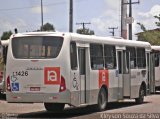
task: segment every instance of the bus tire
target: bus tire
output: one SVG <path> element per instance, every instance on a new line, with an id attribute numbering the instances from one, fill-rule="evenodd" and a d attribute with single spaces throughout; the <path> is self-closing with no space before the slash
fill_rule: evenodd
<path id="1" fill-rule="evenodd" d="M 61 103 L 44 103 L 44 106 L 47 111 L 56 112 L 61 112 L 64 108 L 65 104 Z"/>
<path id="2" fill-rule="evenodd" d="M 139 97 L 135 99 L 136 103 L 138 104 L 142 104 L 144 100 L 145 90 L 143 89 L 145 89 L 143 85 L 141 85 L 139 92 Z"/>
<path id="3" fill-rule="evenodd" d="M 98 97 L 97 110 L 100 111 L 104 111 L 106 109 L 108 101 L 108 97 L 107 92 L 105 89 L 105 88 L 102 87 L 99 92 Z"/>

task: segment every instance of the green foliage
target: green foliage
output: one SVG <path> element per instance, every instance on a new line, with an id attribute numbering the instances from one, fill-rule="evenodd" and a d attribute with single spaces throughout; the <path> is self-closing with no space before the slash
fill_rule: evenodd
<path id="1" fill-rule="evenodd" d="M 94 31 L 89 29 L 77 29 L 77 33 L 81 34 L 90 35 L 94 35 Z"/>
<path id="2" fill-rule="evenodd" d="M 158 22 L 155 22 L 155 24 L 160 28 L 160 14 L 156 16 L 154 16 L 157 20 L 158 18 Z"/>
<path id="3" fill-rule="evenodd" d="M 42 27 L 41 25 L 41 30 L 44 31 L 55 31 L 55 29 L 53 25 L 49 23 L 44 24 Z"/>
<path id="4" fill-rule="evenodd" d="M 3 32 L 3 33 L 1 37 L 2 40 L 6 40 L 9 39 L 12 34 L 12 31 L 7 31 Z"/>
<path id="5" fill-rule="evenodd" d="M 138 40 L 143 41 L 151 42 L 149 43 L 152 45 L 160 45 L 160 18 L 160 14 L 156 16 L 153 17 L 159 20 L 157 21 L 159 22 L 155 22 L 156 26 L 158 26 L 159 28 L 151 30 L 146 30 L 145 26 L 143 24 L 139 23 L 137 23 L 141 28 L 143 31 L 144 32 L 138 33 Z"/>
<path id="6" fill-rule="evenodd" d="M 142 33 L 139 33 L 138 36 L 138 40 L 143 41 L 151 42 L 149 43 L 152 45 L 160 45 L 160 30 L 151 30 L 153 31 L 149 30 L 151 31 L 146 31 Z"/>
<path id="7" fill-rule="evenodd" d="M 5 66 L 4 62 L 2 57 L 0 57 L 0 71 L 3 71 Z"/>

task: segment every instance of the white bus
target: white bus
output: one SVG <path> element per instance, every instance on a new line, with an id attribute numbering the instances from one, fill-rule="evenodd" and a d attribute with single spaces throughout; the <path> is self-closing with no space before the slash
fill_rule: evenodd
<path id="1" fill-rule="evenodd" d="M 29 33 L 19 33 L 11 36 L 8 49 L 6 73 L 7 99 L 8 102 L 33 103 L 43 103 L 47 111 L 59 111 L 63 110 L 65 103 L 74 106 L 89 105 L 96 104 L 98 110 L 104 110 L 108 102 L 113 102 L 125 99 L 134 99 L 138 103 L 142 103 L 144 98 L 148 94 L 149 84 L 149 61 L 151 48 L 150 44 L 146 42 L 134 41 L 113 38 L 111 37 L 103 37 L 82 35 L 71 33 L 43 32 L 33 32 Z"/>
<path id="2" fill-rule="evenodd" d="M 155 92 L 156 90 L 160 90 L 160 46 L 151 46 L 152 50 L 151 55 L 151 60 L 152 60 L 151 64 L 153 65 L 153 70 L 152 68 L 153 74 L 152 78 L 153 76 L 153 81 L 152 79 L 153 83 L 153 87 L 152 85 L 153 89 L 152 88 L 153 91 L 151 92 Z"/>
<path id="3" fill-rule="evenodd" d="M 0 93 L 4 93 L 5 91 L 5 79 L 4 81 L 5 77 L 5 62 L 6 58 L 5 60 L 6 55 L 7 51 L 6 53 L 7 46 L 9 42 L 9 40 L 1 40 L 0 43 Z"/>

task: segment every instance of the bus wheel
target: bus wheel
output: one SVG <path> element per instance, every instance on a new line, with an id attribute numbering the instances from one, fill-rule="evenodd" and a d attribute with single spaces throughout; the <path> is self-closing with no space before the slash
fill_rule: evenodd
<path id="1" fill-rule="evenodd" d="M 101 88 L 98 96 L 98 102 L 97 107 L 98 111 L 104 111 L 106 108 L 108 100 L 108 98 L 106 90 L 103 88 Z"/>
<path id="2" fill-rule="evenodd" d="M 136 98 L 135 100 L 137 104 L 142 104 L 144 100 L 145 91 L 143 86 L 141 85 L 139 93 L 139 98 Z"/>
<path id="3" fill-rule="evenodd" d="M 65 104 L 61 103 L 44 103 L 45 108 L 47 111 L 58 112 L 62 111 L 64 108 Z"/>

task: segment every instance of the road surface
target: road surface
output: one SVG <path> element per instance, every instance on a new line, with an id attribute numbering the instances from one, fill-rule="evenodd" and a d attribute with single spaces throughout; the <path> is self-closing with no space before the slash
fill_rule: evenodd
<path id="1" fill-rule="evenodd" d="M 62 113 L 55 113 L 57 114 L 51 113 L 46 111 L 42 103 L 26 104 L 22 103 L 7 103 L 5 100 L 5 96 L 3 95 L 0 96 L 0 116 L 7 117 L 28 118 L 69 118 L 82 119 L 80 118 L 87 119 L 99 119 L 97 118 L 104 119 L 111 119 L 116 117 L 119 118 L 125 118 L 129 117 L 131 119 L 136 117 L 134 116 L 140 116 L 142 119 L 147 117 L 148 118 L 152 118 L 156 119 L 160 118 L 160 93 L 156 93 L 156 94 L 145 97 L 145 100 L 143 104 L 137 105 L 134 100 L 127 100 L 120 102 L 113 103 L 109 103 L 107 108 L 105 111 L 101 112 L 97 112 L 95 108 L 95 106 L 91 106 L 76 108 L 71 108 L 67 107 Z"/>

